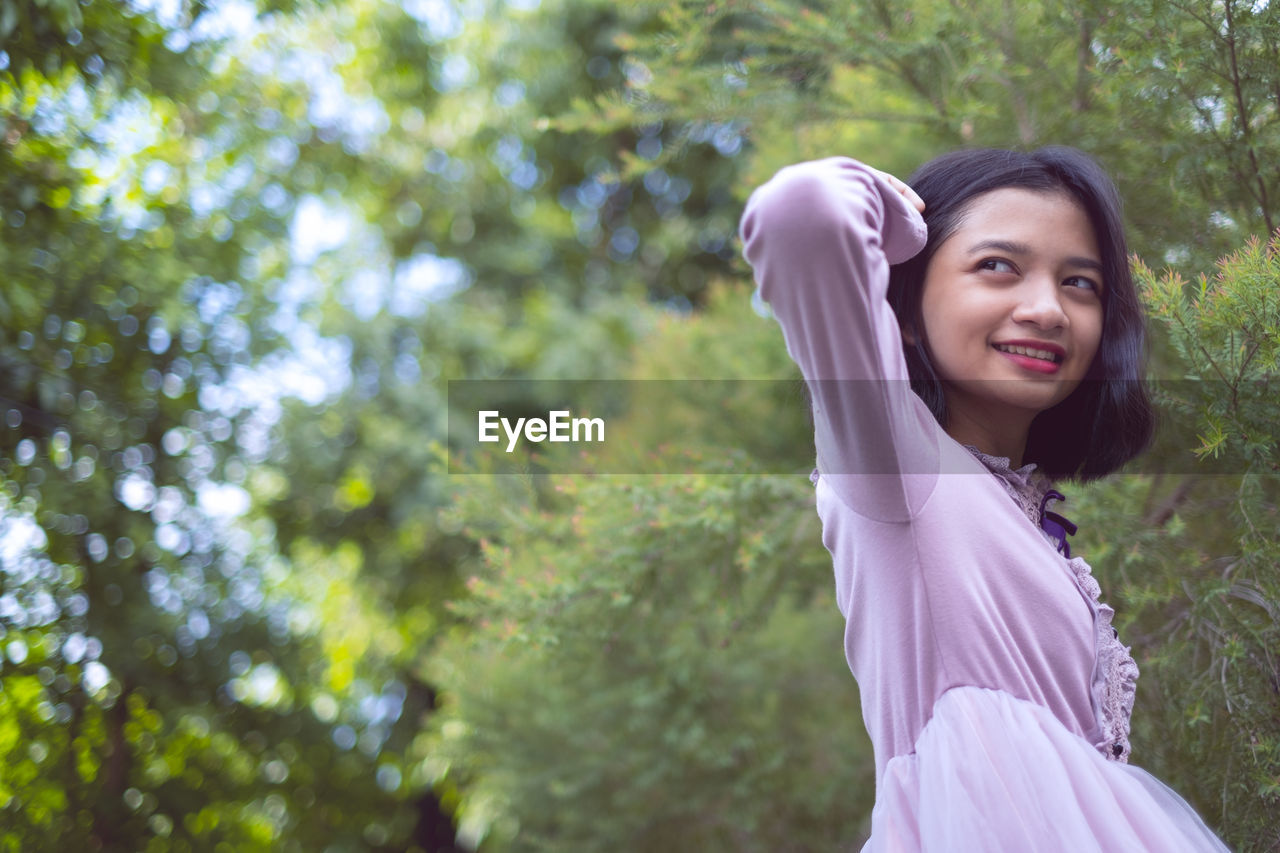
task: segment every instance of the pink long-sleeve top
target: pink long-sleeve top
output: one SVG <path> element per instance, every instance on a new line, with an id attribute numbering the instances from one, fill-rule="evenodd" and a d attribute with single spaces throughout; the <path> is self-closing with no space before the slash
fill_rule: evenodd
<path id="1" fill-rule="evenodd" d="M 1109 624 L 1114 611 L 1098 601 L 1099 588 L 1083 558 L 1065 558 L 1038 524 L 1048 482 L 1030 465 L 1011 471 L 1007 459 L 986 456 L 948 436 L 910 386 L 898 322 L 886 298 L 890 265 L 908 259 L 923 247 L 927 233 L 922 217 L 878 173 L 850 158 L 836 157 L 786 167 L 751 194 L 739 230 L 763 298 L 781 325 L 787 347 L 811 390 L 817 451 L 816 496 L 825 545 L 833 557 L 837 603 L 846 623 L 844 642 L 848 664 L 859 685 L 864 721 L 874 747 L 878 786 L 890 758 L 911 753 L 940 696 L 955 686 L 996 689 L 1047 708 L 1069 731 L 1086 739 L 1110 759 L 1125 761 L 1137 668 Z"/>

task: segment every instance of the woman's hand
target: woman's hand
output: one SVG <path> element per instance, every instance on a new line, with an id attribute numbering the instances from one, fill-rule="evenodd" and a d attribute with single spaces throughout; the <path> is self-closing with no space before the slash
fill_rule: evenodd
<path id="1" fill-rule="evenodd" d="M 900 179 L 884 171 L 868 167 L 882 177 L 914 207 L 918 211 L 923 213 L 925 207 L 925 203 L 913 189 Z"/>

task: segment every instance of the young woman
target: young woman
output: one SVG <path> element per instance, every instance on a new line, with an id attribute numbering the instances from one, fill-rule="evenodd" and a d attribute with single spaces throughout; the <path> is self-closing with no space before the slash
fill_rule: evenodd
<path id="1" fill-rule="evenodd" d="M 1092 160 L 1071 148 L 1047 148 L 1028 154 L 994 150 L 959 151 L 924 165 L 907 184 L 849 158 L 837 157 L 787 167 L 751 195 L 740 226 L 747 259 L 811 391 L 818 465 L 813 474 L 824 543 L 833 556 L 838 606 L 846 619 L 845 648 L 875 752 L 877 789 L 867 850 L 1170 851 L 1227 849 L 1177 793 L 1129 762 L 1129 722 L 1138 672 L 1084 559 L 1070 554 L 1071 522 L 1049 510 L 1053 479 L 1093 480 L 1117 469 L 1147 446 L 1154 420 L 1143 387 L 1143 316 L 1128 267 L 1118 199 L 1110 180 Z"/>

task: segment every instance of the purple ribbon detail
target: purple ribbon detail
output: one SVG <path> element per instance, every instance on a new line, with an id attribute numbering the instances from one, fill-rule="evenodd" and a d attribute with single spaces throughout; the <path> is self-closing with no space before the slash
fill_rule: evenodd
<path id="1" fill-rule="evenodd" d="M 1078 526 L 1059 514 L 1046 511 L 1046 506 L 1049 500 L 1054 499 L 1065 501 L 1065 496 L 1055 490 L 1050 489 L 1043 497 L 1040 504 L 1041 528 L 1058 542 L 1057 550 L 1067 558 L 1071 557 L 1069 545 L 1067 541 L 1067 535 L 1075 535 Z"/>

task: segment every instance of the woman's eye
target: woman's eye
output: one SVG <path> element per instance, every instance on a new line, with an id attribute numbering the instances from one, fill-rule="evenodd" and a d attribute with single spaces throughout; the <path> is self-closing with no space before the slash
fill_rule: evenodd
<path id="1" fill-rule="evenodd" d="M 1083 289 L 1090 289 L 1096 291 L 1100 289 L 1097 283 L 1087 277 L 1077 276 L 1066 279 L 1063 283 Z"/>
<path id="2" fill-rule="evenodd" d="M 1012 264 L 1006 261 L 999 259 L 991 258 L 980 261 L 979 268 L 980 269 L 1004 273 L 1011 273 L 1016 271 Z"/>

